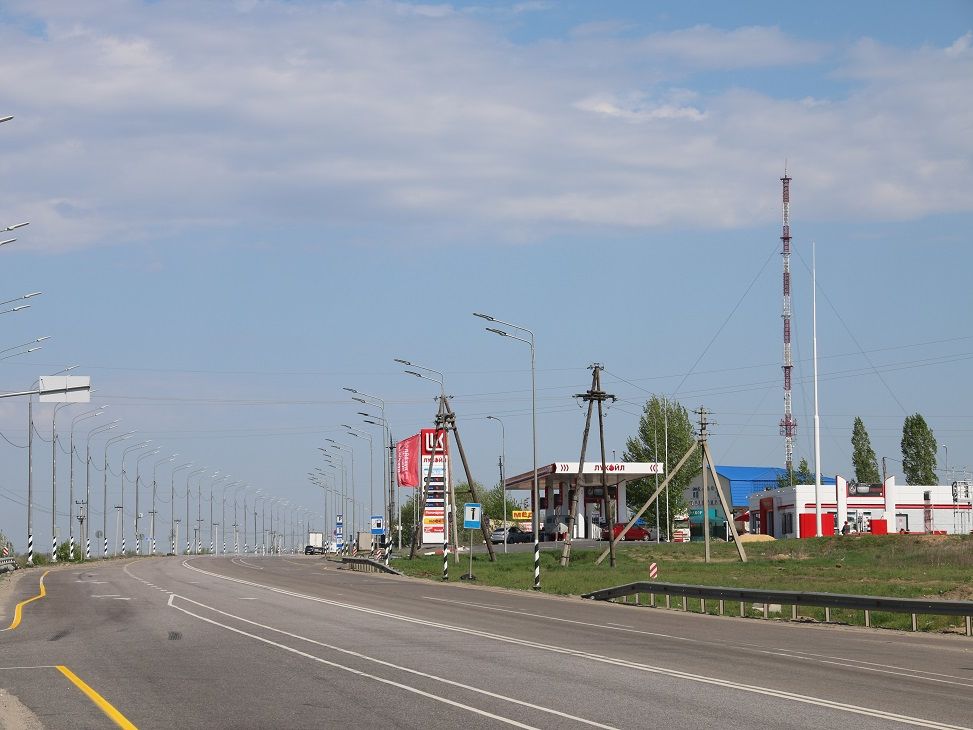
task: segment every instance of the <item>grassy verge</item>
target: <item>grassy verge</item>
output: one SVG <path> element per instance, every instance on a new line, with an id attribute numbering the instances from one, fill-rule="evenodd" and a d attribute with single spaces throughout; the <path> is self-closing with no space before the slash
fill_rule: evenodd
<path id="1" fill-rule="evenodd" d="M 973 600 L 973 536 L 864 536 L 779 541 L 747 544 L 748 564 L 738 562 L 733 544 L 717 543 L 712 545 L 712 563 L 704 563 L 703 544 L 629 545 L 619 550 L 616 568 L 594 564 L 597 551 L 574 551 L 570 568 L 561 568 L 558 563 L 559 552 L 542 551 L 542 591 L 555 594 L 580 595 L 597 589 L 648 579 L 648 564 L 657 562 L 660 582 L 903 597 Z M 496 563 L 490 563 L 487 555 L 474 556 L 473 571 L 479 584 L 526 590 L 532 586 L 532 553 L 498 553 Z M 438 580 L 441 576 L 442 560 L 441 556 L 396 561 L 395 566 L 408 575 Z M 963 618 L 919 617 L 920 630 L 942 630 L 963 626 Z M 872 625 L 894 628 L 910 628 L 910 616 L 894 614 L 872 614 Z M 861 612 L 832 611 L 832 621 L 863 625 Z M 457 581 L 468 569 L 468 556 L 462 556 L 458 565 L 450 561 L 450 581 Z M 802 618 L 824 620 L 824 609 L 801 608 Z M 739 604 L 726 604 L 727 612 L 739 616 Z M 700 610 L 699 600 L 689 601 L 689 610 Z M 710 613 L 717 611 L 713 601 L 705 606 Z M 785 607 L 782 616 L 790 617 L 790 609 Z M 681 607 L 681 598 L 672 604 Z"/>

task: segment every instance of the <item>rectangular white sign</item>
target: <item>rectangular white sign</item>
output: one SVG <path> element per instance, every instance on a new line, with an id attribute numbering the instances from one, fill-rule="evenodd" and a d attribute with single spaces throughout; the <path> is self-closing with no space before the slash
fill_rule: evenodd
<path id="1" fill-rule="evenodd" d="M 84 403 L 90 402 L 90 376 L 40 376 L 39 381 L 39 402 Z"/>
<path id="2" fill-rule="evenodd" d="M 664 474 L 664 463 L 616 462 L 606 462 L 604 471 L 609 475 L 614 473 L 637 476 L 659 474 Z M 556 473 L 563 474 L 575 474 L 579 473 L 580 462 L 559 462 L 555 464 Z M 599 474 L 603 471 L 601 461 L 590 462 L 585 461 L 583 474 Z"/>

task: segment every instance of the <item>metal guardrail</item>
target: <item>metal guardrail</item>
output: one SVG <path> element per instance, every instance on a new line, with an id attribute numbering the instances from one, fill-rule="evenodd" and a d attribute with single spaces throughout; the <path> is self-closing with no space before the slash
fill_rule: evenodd
<path id="1" fill-rule="evenodd" d="M 15 559 L 11 557 L 5 558 L 0 558 L 0 572 L 5 572 L 8 570 L 17 570 L 17 565 Z"/>
<path id="2" fill-rule="evenodd" d="M 647 594 L 650 598 L 649 606 L 655 607 L 656 595 L 665 595 L 665 608 L 671 608 L 671 596 L 681 596 L 683 610 L 688 610 L 687 598 L 696 598 L 701 600 L 701 612 L 706 612 L 705 600 L 718 600 L 718 614 L 723 615 L 725 601 L 740 602 L 740 616 L 746 615 L 745 604 L 762 604 L 764 618 L 769 618 L 769 605 L 791 605 L 791 620 L 797 620 L 799 606 L 824 607 L 826 622 L 831 620 L 830 611 L 837 608 L 864 611 L 865 627 L 871 626 L 871 613 L 876 611 L 911 614 L 913 632 L 918 630 L 917 615 L 965 616 L 966 636 L 973 636 L 973 601 L 948 601 L 792 591 L 781 591 L 651 582 L 637 582 L 583 594 L 582 598 L 597 600 L 612 600 L 634 595 L 638 605 L 640 594 Z"/>
<path id="3" fill-rule="evenodd" d="M 341 562 L 354 570 L 361 570 L 367 572 L 380 572 L 398 575 L 403 575 L 401 572 L 382 563 L 369 558 L 349 557 L 342 557 Z"/>

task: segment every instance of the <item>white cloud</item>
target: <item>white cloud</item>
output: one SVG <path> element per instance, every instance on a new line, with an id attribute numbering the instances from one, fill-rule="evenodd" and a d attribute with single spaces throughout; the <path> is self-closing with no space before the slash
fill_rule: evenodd
<path id="1" fill-rule="evenodd" d="M 805 218 L 895 219 L 971 209 L 973 102 L 968 34 L 948 48 L 894 49 L 866 40 L 849 49 L 840 73 L 852 88 L 782 99 L 749 88 L 740 72 L 726 90 L 695 91 L 687 66 L 736 68 L 818 61 L 822 49 L 769 28 L 693 28 L 636 40 L 586 35 L 516 47 L 494 25 L 445 5 L 423 6 L 376 2 L 306 6 L 272 1 L 224 4 L 104 0 L 88 3 L 22 3 L 19 12 L 44 22 L 44 35 L 31 35 L 11 24 L 0 31 L 7 57 L 0 67 L 6 109 L 18 118 L 0 128 L 5 215 L 19 219 L 28 213 L 51 249 L 236 226 L 416 224 L 426 241 L 468 231 L 492 240 L 538 237 L 572 226 L 747 226 L 776 217 L 776 180 L 787 157 L 795 178 L 795 209 Z"/>
<path id="2" fill-rule="evenodd" d="M 822 44 L 803 41 L 789 36 L 776 27 L 756 26 L 738 28 L 728 31 L 703 25 L 682 30 L 653 34 L 642 40 L 641 45 L 646 52 L 676 59 L 695 66 L 724 69 L 811 63 L 820 60 L 827 50 Z"/>

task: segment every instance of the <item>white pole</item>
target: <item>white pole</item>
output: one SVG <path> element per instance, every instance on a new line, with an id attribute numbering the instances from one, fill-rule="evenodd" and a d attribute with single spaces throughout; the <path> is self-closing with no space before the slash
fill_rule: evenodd
<path id="1" fill-rule="evenodd" d="M 821 468 L 818 388 L 817 326 L 816 309 L 816 244 L 812 241 L 812 328 L 814 415 L 813 419 L 814 431 L 815 485 L 816 536 L 821 538 L 822 534 Z"/>

